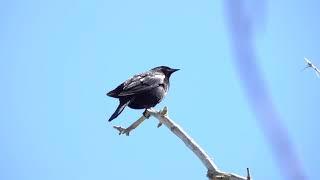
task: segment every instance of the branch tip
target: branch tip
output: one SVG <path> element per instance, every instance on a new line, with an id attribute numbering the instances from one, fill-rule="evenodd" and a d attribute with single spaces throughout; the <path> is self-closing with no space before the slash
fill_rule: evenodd
<path id="1" fill-rule="evenodd" d="M 167 116 L 168 114 L 168 108 L 166 106 L 159 112 L 161 115 L 162 116 Z"/>
<path id="2" fill-rule="evenodd" d="M 127 129 L 129 128 L 124 128 L 120 126 L 114 126 L 112 127 L 119 131 L 118 135 L 119 133 L 119 135 L 124 134 L 126 134 L 126 136 L 129 136 L 129 134 L 131 130 Z"/>

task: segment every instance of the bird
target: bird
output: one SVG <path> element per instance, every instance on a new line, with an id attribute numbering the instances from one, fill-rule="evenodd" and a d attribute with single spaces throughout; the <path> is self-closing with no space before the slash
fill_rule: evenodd
<path id="1" fill-rule="evenodd" d="M 160 103 L 166 95 L 169 89 L 170 84 L 169 80 L 171 75 L 180 69 L 174 69 L 167 66 L 158 66 L 148 71 L 135 75 L 124 82 L 106 94 L 107 96 L 119 99 L 119 105 L 115 111 L 108 120 L 109 122 L 118 117 L 118 116 L 125 108 L 127 106 L 133 109 L 148 109 L 153 107 Z"/>

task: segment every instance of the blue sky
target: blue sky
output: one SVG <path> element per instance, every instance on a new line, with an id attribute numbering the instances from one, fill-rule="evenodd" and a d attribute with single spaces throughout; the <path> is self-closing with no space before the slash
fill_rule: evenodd
<path id="1" fill-rule="evenodd" d="M 150 119 L 128 137 L 118 136 L 112 125 L 127 126 L 141 115 L 142 111 L 127 109 L 112 123 L 107 122 L 108 117 L 114 112 L 118 102 L 114 99 L 105 96 L 104 94 L 135 73 L 142 72 L 159 65 L 167 65 L 182 70 L 172 75 L 170 91 L 165 99 L 157 108 L 168 106 L 170 117 L 178 123 L 210 154 L 221 170 L 245 175 L 245 168 L 250 167 L 253 179 L 289 179 L 274 152 L 274 146 L 269 141 L 246 87 L 247 81 L 242 78 L 235 49 L 235 40 L 230 22 L 230 12 L 225 1 L 167 1 L 124 0 L 120 1 L 99 0 L 87 1 L 36 1 L 14 1 L 0 1 L 0 75 L 1 83 L 0 144 L 0 179 L 12 180 L 127 179 L 204 179 L 206 171 L 198 159 L 175 137 L 164 127 L 157 129 L 156 119 Z M 319 2 L 315 0 L 301 1 L 264 1 L 258 4 L 254 1 L 245 0 L 245 17 L 250 17 L 252 25 L 252 50 L 255 55 L 255 62 L 266 89 L 287 135 L 303 172 L 311 179 L 320 170 L 318 164 L 320 157 L 317 151 L 320 145 L 318 140 L 319 112 L 318 106 L 320 81 L 311 70 L 301 71 L 304 66 L 303 57 L 307 57 L 320 66 L 319 41 Z"/>

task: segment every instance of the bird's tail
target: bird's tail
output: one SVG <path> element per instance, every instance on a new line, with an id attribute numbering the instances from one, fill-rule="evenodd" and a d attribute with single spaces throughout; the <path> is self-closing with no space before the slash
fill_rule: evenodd
<path id="1" fill-rule="evenodd" d="M 118 117 L 118 116 L 131 101 L 132 100 L 120 100 L 120 102 L 117 108 L 110 118 L 109 119 L 108 121 L 110 122 L 111 121 L 117 117 Z"/>

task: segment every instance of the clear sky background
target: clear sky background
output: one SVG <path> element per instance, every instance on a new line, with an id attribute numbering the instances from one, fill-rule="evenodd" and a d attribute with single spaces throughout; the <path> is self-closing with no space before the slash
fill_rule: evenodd
<path id="1" fill-rule="evenodd" d="M 157 108 L 168 106 L 170 117 L 183 127 L 212 157 L 221 170 L 244 175 L 248 166 L 254 179 L 288 179 L 274 153 L 274 146 L 268 139 L 247 93 L 245 84 L 249 82 L 240 77 L 234 49 L 234 39 L 227 2 L 220 0 L 177 1 L 161 0 L 152 1 L 142 0 L 122 0 L 118 1 L 104 0 L 81 1 L 61 0 L 50 1 L 30 0 L 1 0 L 0 5 L 0 68 L 1 89 L 0 132 L 0 180 L 90 180 L 135 179 L 139 180 L 188 179 L 205 179 L 206 170 L 198 160 L 184 145 L 164 127 L 157 129 L 156 119 L 149 119 L 128 137 L 118 135 L 112 126 L 117 125 L 127 126 L 141 115 L 142 111 L 127 109 L 112 123 L 106 122 L 119 103 L 114 99 L 107 97 L 105 93 L 136 73 L 145 71 L 160 64 L 182 69 L 172 76 L 170 92 L 165 99 Z M 253 0 L 243 1 L 246 15 L 254 22 L 253 35 L 253 50 L 256 55 L 255 61 L 268 93 L 284 127 L 300 166 L 307 179 L 314 179 L 320 170 L 319 142 L 319 97 L 320 80 L 311 70 L 301 71 L 304 66 L 303 57 L 307 57 L 320 66 L 319 41 L 320 43 L 319 8 L 320 2 L 315 0 L 299 1 L 280 1 L 272 0 L 259 3 Z"/>

